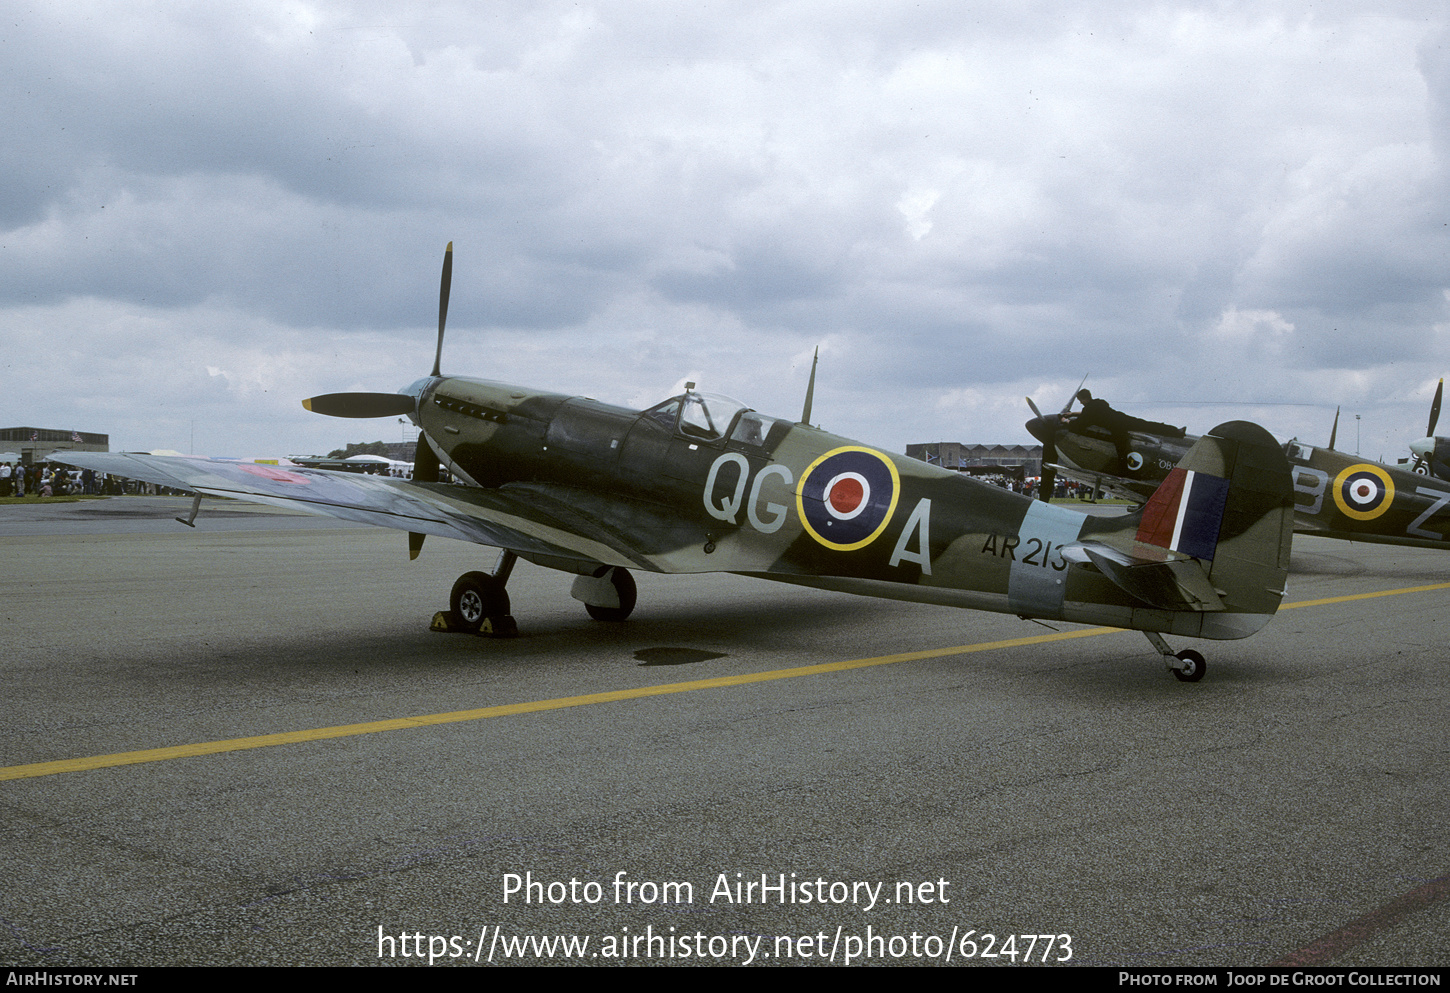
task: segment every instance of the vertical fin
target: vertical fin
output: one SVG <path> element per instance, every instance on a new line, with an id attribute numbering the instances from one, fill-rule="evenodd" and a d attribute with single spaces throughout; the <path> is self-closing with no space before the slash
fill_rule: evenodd
<path id="1" fill-rule="evenodd" d="M 1144 616 L 1141 628 L 1216 639 L 1245 637 L 1262 627 L 1277 610 L 1285 591 L 1293 536 L 1294 498 L 1290 467 L 1281 445 L 1263 428 L 1246 422 L 1227 422 L 1198 440 L 1140 511 L 1121 517 L 1089 517 L 1080 541 L 1085 555 L 1117 584 L 1157 608 L 1185 612 L 1162 624 Z"/>

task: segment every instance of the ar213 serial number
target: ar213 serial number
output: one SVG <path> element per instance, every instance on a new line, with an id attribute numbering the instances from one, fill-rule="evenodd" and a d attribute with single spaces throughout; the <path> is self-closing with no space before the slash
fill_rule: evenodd
<path id="1" fill-rule="evenodd" d="M 1065 962 L 1071 960 L 1073 955 L 1071 934 L 1009 934 L 1000 938 L 991 932 L 979 934 L 973 930 L 965 933 L 954 944 L 957 951 L 966 958 L 994 959 L 1006 959 L 1014 963 L 1035 963 Z"/>
<path id="2" fill-rule="evenodd" d="M 982 554 L 989 554 L 1027 565 L 1061 571 L 1067 568 L 1067 563 L 1061 553 L 1062 545 L 1054 545 L 1049 541 L 1040 538 L 1032 537 L 1022 541 L 1019 535 L 1005 535 L 989 534 L 981 550 Z M 1019 551 L 1023 553 L 1020 560 L 1017 555 Z"/>

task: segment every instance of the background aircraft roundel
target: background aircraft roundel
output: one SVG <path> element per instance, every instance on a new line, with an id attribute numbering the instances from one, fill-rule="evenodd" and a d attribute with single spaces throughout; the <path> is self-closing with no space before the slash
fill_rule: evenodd
<path id="1" fill-rule="evenodd" d="M 1382 516 L 1394 503 L 1396 488 L 1387 468 L 1365 463 L 1348 466 L 1338 473 L 1334 481 L 1332 490 L 1335 504 L 1342 513 L 1353 520 L 1370 521 Z"/>

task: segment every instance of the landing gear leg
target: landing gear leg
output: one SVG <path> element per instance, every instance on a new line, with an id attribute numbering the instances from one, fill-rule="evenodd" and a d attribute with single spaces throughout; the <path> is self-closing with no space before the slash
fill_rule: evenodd
<path id="1" fill-rule="evenodd" d="M 513 637 L 517 635 L 517 626 L 510 613 L 510 603 L 505 584 L 518 557 L 514 552 L 503 550 L 492 573 L 472 572 L 462 575 L 453 586 L 450 597 L 450 609 L 446 615 L 441 612 L 434 617 L 433 629 L 483 634 L 493 637 Z"/>
<path id="2" fill-rule="evenodd" d="M 1153 646 L 1164 658 L 1165 663 L 1179 681 L 1196 682 L 1202 679 L 1206 671 L 1206 662 L 1202 654 L 1194 650 L 1186 649 L 1175 654 L 1161 635 L 1156 632 L 1142 632 Z"/>

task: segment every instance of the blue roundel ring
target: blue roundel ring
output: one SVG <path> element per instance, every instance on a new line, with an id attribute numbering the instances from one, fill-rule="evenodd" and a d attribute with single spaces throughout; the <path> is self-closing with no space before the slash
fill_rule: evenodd
<path id="1" fill-rule="evenodd" d="M 1389 509 L 1395 499 L 1395 486 L 1388 472 L 1381 467 L 1369 464 L 1355 464 L 1346 468 L 1336 476 L 1332 489 L 1332 494 L 1335 504 L 1342 513 L 1354 520 L 1366 521 L 1376 519 Z"/>
<path id="2" fill-rule="evenodd" d="M 850 446 L 834 449 L 817 458 L 802 476 L 797 492 L 797 509 L 804 528 L 817 542 L 833 550 L 848 551 L 864 547 L 876 539 L 885 529 L 895 510 L 900 494 L 899 476 L 893 461 L 877 452 L 863 447 Z"/>

